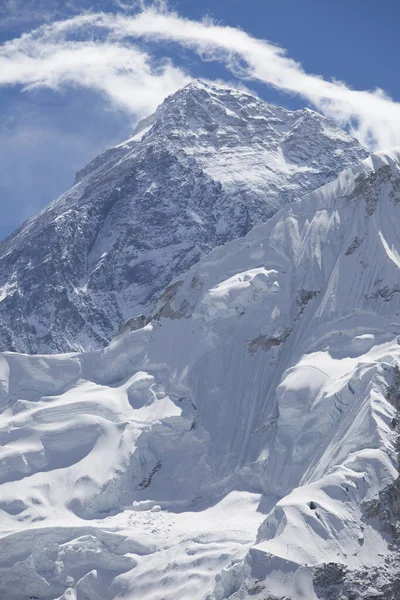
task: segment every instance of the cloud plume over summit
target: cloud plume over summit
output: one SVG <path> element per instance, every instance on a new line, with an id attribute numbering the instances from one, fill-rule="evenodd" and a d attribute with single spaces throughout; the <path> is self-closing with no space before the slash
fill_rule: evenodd
<path id="1" fill-rule="evenodd" d="M 193 52 L 199 60 L 214 60 L 224 65 L 236 79 L 251 85 L 252 81 L 262 82 L 285 93 L 297 95 L 342 126 L 347 126 L 365 144 L 375 147 L 393 146 L 400 143 L 400 104 L 394 101 L 381 90 L 354 90 L 344 82 L 327 80 L 317 75 L 308 73 L 281 48 L 266 40 L 258 39 L 237 28 L 217 24 L 209 19 L 198 21 L 186 19 L 174 12 L 158 7 L 145 7 L 135 13 L 87 13 L 51 23 L 9 41 L 0 47 L 0 86 L 21 85 L 25 90 L 43 85 L 55 89 L 67 85 L 80 86 L 98 91 L 107 97 L 113 105 L 140 117 L 150 113 L 163 98 L 189 81 L 192 76 L 177 61 L 180 48 Z"/>

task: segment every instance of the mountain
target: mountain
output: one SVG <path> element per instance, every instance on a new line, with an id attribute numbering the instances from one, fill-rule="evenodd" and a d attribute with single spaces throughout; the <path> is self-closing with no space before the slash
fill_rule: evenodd
<path id="1" fill-rule="evenodd" d="M 332 179 L 345 167 L 358 162 L 368 154 L 356 141 L 322 116 L 308 109 L 293 112 L 266 104 L 248 93 L 199 81 L 195 81 L 164 101 L 155 114 L 141 122 L 132 138 L 98 157 L 78 174 L 75 185 L 0 244 L 0 349 L 36 353 L 98 348 L 104 346 L 127 319 L 148 311 L 153 300 L 175 276 L 185 271 L 216 246 L 245 235 L 253 225 L 265 221 L 282 206 Z"/>
<path id="2" fill-rule="evenodd" d="M 169 285 L 152 308 L 148 324 L 119 334 L 107 348 L 93 352 L 35 356 L 9 353 L 1 354 L 1 486 L 0 597 L 15 600 L 30 598 L 73 600 L 130 599 L 153 600 L 285 600 L 396 599 L 400 588 L 399 520 L 400 346 L 400 149 L 376 154 L 258 226 L 246 236 L 214 250 Z"/>

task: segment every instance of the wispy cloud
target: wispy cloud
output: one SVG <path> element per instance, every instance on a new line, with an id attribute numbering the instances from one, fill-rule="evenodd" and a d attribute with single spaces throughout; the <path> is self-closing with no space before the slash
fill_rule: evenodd
<path id="1" fill-rule="evenodd" d="M 37 86 L 59 87 L 66 84 L 84 86 L 102 92 L 117 106 L 141 116 L 151 111 L 162 98 L 188 81 L 189 75 L 167 58 L 160 61 L 142 48 L 145 41 L 159 44 L 166 56 L 171 53 L 171 44 L 191 50 L 203 60 L 221 61 L 239 80 L 258 80 L 289 94 L 298 95 L 343 126 L 349 126 L 362 142 L 381 147 L 400 144 L 400 104 L 392 100 L 380 89 L 369 91 L 355 90 L 343 82 L 327 80 L 319 76 L 305 72 L 301 65 L 288 57 L 285 50 L 265 40 L 256 39 L 240 29 L 219 25 L 210 20 L 196 21 L 182 18 L 177 14 L 169 11 L 159 3 L 157 8 L 143 8 L 134 14 L 126 12 L 116 14 L 102 13 L 87 13 L 47 25 L 6 44 L 0 49 L 0 85 L 21 85 L 28 89 Z"/>
<path id="2" fill-rule="evenodd" d="M 67 0 L 61 4 L 58 0 L 3 0 L 0 4 L 0 31 L 13 31 L 18 30 L 22 27 L 37 26 L 40 24 L 64 18 L 68 15 L 74 14 L 82 12 L 82 4 L 79 10 L 75 4 L 75 0 Z"/>
<path id="3" fill-rule="evenodd" d="M 57 23 L 50 26 L 43 26 L 34 32 L 8 42 L 0 49 L 0 86 L 19 85 L 25 90 L 31 90 L 38 87 L 60 88 L 65 85 L 82 86 L 99 92 L 108 97 L 112 104 L 139 117 L 144 116 L 153 110 L 162 99 L 190 81 L 190 77 L 179 68 L 174 66 L 168 59 L 156 60 L 147 53 L 131 44 L 119 42 L 115 40 L 96 39 L 87 31 L 87 39 L 67 39 L 59 33 L 67 27 L 70 33 L 74 22 L 82 24 L 86 17 Z M 88 15 L 87 20 L 91 21 L 92 17 Z"/>

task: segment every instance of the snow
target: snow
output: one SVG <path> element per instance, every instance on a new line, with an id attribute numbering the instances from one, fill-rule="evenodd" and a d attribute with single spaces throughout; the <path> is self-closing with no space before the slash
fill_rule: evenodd
<path id="1" fill-rule="evenodd" d="M 370 587 L 393 579 L 397 548 L 383 516 L 369 508 L 398 476 L 396 434 L 393 425 L 397 410 L 390 391 L 400 364 L 400 292 L 398 212 L 400 205 L 400 149 L 375 155 L 253 229 L 247 236 L 218 247 L 173 282 L 158 299 L 145 326 L 119 335 L 103 350 L 55 355 L 2 354 L 0 358 L 0 516 L 0 596 L 11 600 L 42 599 L 241 600 L 245 598 L 286 597 L 292 600 L 321 599 L 315 570 L 329 563 L 348 568 L 347 585 Z M 367 579 L 379 570 L 379 582 Z M 364 571 L 364 582 L 356 579 Z"/>
<path id="2" fill-rule="evenodd" d="M 202 303 L 204 306 L 204 312 L 211 318 L 216 315 L 221 316 L 231 317 L 236 315 L 245 309 L 250 302 L 257 302 L 258 299 L 262 299 L 267 290 L 271 293 L 277 292 L 279 288 L 278 282 L 274 280 L 274 276 L 279 273 L 273 269 L 269 271 L 262 267 L 237 274 L 226 280 L 209 290 L 207 295 L 202 298 Z"/>

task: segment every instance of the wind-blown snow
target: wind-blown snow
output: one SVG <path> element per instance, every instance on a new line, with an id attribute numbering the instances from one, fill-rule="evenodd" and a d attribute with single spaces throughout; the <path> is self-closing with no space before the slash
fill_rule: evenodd
<path id="1" fill-rule="evenodd" d="M 145 327 L 119 334 L 105 350 L 76 354 L 30 356 L 10 353 L 1 354 L 1 487 L 0 596 L 11 600 L 31 597 L 72 599 L 221 600 L 280 598 L 299 599 L 393 597 L 393 579 L 399 567 L 395 523 L 385 522 L 385 511 L 397 511 L 382 500 L 397 478 L 396 415 L 400 357 L 400 289 L 398 216 L 400 203 L 400 150 L 377 154 L 252 230 L 246 237 L 217 248 L 169 286 L 159 298 Z"/>
<path id="2" fill-rule="evenodd" d="M 216 246 L 245 235 L 254 224 L 265 221 L 282 206 L 334 178 L 345 167 L 357 163 L 368 154 L 356 141 L 325 118 L 310 110 L 291 111 L 268 105 L 250 94 L 196 81 L 167 99 L 155 113 L 140 124 L 131 139 L 99 156 L 80 172 L 73 187 L 0 244 L 0 349 L 36 353 L 100 348 L 106 345 L 124 322 L 140 313 L 147 315 L 152 302 L 176 275 L 185 271 Z"/>

